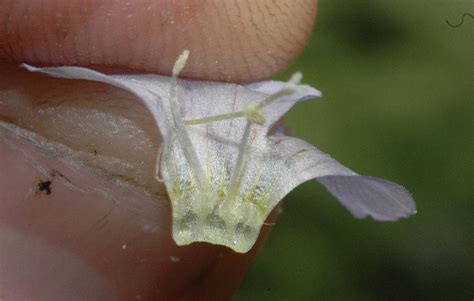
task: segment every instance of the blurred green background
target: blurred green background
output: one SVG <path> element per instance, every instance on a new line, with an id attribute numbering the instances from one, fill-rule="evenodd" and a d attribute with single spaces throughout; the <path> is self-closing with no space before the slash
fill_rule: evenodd
<path id="1" fill-rule="evenodd" d="M 295 135 L 308 141 L 359 173 L 390 179 L 405 186 L 416 198 L 418 214 L 394 223 L 379 223 L 370 219 L 356 220 L 315 181 L 308 182 L 293 191 L 286 199 L 283 213 L 236 296 L 234 301 L 253 300 L 472 300 L 474 296 L 474 161 L 474 20 L 467 16 L 460 28 L 452 28 L 445 22 L 460 23 L 463 13 L 474 13 L 474 1 L 436 0 L 401 0 L 397 1 L 355 0 L 321 0 L 314 34 L 306 50 L 290 69 L 278 78 L 285 79 L 296 70 L 304 71 L 305 82 L 322 89 L 325 98 L 300 104 L 287 115 L 287 120 Z"/>

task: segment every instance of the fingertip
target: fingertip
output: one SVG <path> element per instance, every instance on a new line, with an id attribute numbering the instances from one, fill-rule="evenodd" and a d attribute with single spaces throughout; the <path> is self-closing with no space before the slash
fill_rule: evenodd
<path id="1" fill-rule="evenodd" d="M 0 16 L 4 23 L 0 27 L 0 60 L 4 60 L 46 65 L 71 65 L 111 67 L 140 72 L 170 73 L 174 62 L 183 49 L 189 49 L 192 53 L 182 75 L 186 77 L 220 81 L 247 82 L 269 77 L 288 66 L 304 47 L 312 30 L 316 8 L 316 0 L 290 1 L 286 0 L 268 1 L 264 0 L 252 1 L 199 1 L 185 0 L 177 2 L 170 1 L 143 0 L 131 2 L 106 0 L 96 1 L 73 0 L 69 1 L 46 1 L 39 4 L 34 1 L 20 0 L 10 0 L 1 5 Z"/>

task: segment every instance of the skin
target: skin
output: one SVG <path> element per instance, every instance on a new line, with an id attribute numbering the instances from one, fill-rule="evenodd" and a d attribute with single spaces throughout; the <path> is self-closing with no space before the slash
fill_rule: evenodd
<path id="1" fill-rule="evenodd" d="M 143 72 L 153 72 L 169 74 L 176 59 L 183 49 L 189 49 L 192 54 L 182 75 L 186 77 L 237 82 L 248 82 L 270 77 L 288 65 L 303 48 L 312 30 L 315 14 L 316 0 L 289 0 L 197 1 L 191 0 L 169 1 L 144 0 L 132 1 L 108 0 L 33 1 L 21 0 L 2 0 L 0 14 L 0 60 L 49 65 L 74 65 L 111 67 Z"/>
<path id="2" fill-rule="evenodd" d="M 156 1 L 114 1 L 110 0 L 78 1 L 46 1 L 0 0 L 0 159 L 0 286 L 0 300 L 65 300 L 76 299 L 99 300 L 225 300 L 231 297 L 257 252 L 269 227 L 265 227 L 257 245 L 248 254 L 237 254 L 227 248 L 198 243 L 182 247 L 176 246 L 171 238 L 169 201 L 162 185 L 153 179 L 154 161 L 161 139 L 146 110 L 128 93 L 101 84 L 53 79 L 31 74 L 17 68 L 17 63 L 24 62 L 37 65 L 78 65 L 92 67 L 109 72 L 150 72 L 169 74 L 173 63 L 184 47 L 191 50 L 191 56 L 182 76 L 196 79 L 247 82 L 269 77 L 287 66 L 303 48 L 313 27 L 316 1 Z M 278 213 L 276 209 L 267 221 L 272 223 Z"/>

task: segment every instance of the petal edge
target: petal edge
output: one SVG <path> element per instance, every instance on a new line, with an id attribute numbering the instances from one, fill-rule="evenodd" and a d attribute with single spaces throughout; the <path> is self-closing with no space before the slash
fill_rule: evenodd
<path id="1" fill-rule="evenodd" d="M 375 220 L 384 221 L 395 221 L 402 217 L 406 217 L 416 213 L 415 203 L 410 193 L 402 186 L 390 181 L 374 177 L 357 175 L 352 176 L 325 176 L 316 179 L 333 195 L 357 218 L 364 218 L 371 215 Z"/>

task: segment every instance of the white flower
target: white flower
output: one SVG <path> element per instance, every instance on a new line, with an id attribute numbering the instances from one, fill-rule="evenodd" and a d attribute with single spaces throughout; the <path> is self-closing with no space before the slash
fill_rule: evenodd
<path id="1" fill-rule="evenodd" d="M 286 136 L 279 132 L 268 137 L 269 129 L 297 102 L 321 96 L 320 92 L 308 86 L 299 85 L 300 75 L 296 75 L 288 82 L 266 81 L 243 86 L 235 84 L 185 80 L 178 80 L 177 76 L 185 63 L 188 53 L 184 52 L 178 60 L 173 71 L 173 77 L 154 75 L 105 75 L 92 70 L 77 67 L 37 68 L 25 65 L 29 70 L 41 72 L 56 77 L 104 82 L 132 92 L 145 104 L 154 117 L 164 140 L 158 159 L 157 171 L 164 182 L 172 204 L 173 220 L 173 238 L 179 246 L 199 241 L 228 246 L 238 252 L 247 252 L 253 245 L 267 216 L 286 194 L 305 181 L 315 179 L 322 183 L 357 219 L 369 216 L 381 221 L 394 220 L 415 213 L 415 203 L 411 196 L 402 186 L 386 180 L 356 174 L 313 146 L 299 139 Z"/>

